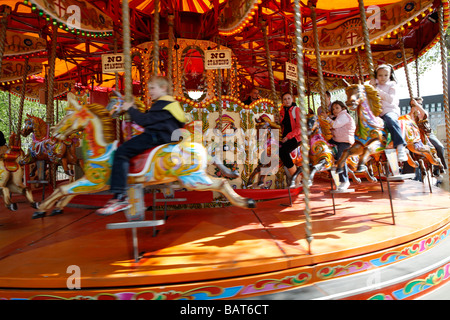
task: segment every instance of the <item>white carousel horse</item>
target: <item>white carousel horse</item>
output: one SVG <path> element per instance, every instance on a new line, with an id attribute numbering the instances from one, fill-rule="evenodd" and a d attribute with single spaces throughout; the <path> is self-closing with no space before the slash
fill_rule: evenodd
<path id="1" fill-rule="evenodd" d="M 84 176 L 74 182 L 57 187 L 53 193 L 39 205 L 39 211 L 35 212 L 34 218 L 43 217 L 49 208 L 55 207 L 54 212 L 59 213 L 74 196 L 108 190 L 114 152 L 118 143 L 115 139 L 113 120 L 110 113 L 103 105 L 93 104 L 80 106 L 77 102 L 69 98 L 69 103 L 72 110 L 53 128 L 52 133 L 55 138 L 63 140 L 72 133 L 84 130 L 82 145 L 84 162 Z M 128 175 L 128 184 L 140 184 L 144 186 L 159 184 L 166 184 L 176 181 L 180 183 L 181 187 L 190 190 L 206 190 L 217 191 L 225 195 L 233 205 L 245 208 L 255 208 L 255 200 L 242 197 L 235 192 L 225 179 L 211 177 L 206 173 L 207 159 L 206 149 L 200 144 L 183 140 L 177 143 L 163 144 L 133 158 L 130 164 L 130 171 Z"/>

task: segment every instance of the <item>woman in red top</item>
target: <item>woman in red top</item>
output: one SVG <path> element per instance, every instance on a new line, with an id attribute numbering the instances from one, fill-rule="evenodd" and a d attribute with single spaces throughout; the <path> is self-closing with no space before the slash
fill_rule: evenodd
<path id="1" fill-rule="evenodd" d="M 289 93 L 284 93 L 282 96 L 282 102 L 283 104 L 280 110 L 280 121 L 282 128 L 279 153 L 280 160 L 281 160 L 288 170 L 292 178 L 295 173 L 297 169 L 292 160 L 290 156 L 290 153 L 297 148 L 301 140 L 300 115 L 300 111 L 298 106 L 293 101 L 293 96 Z"/>

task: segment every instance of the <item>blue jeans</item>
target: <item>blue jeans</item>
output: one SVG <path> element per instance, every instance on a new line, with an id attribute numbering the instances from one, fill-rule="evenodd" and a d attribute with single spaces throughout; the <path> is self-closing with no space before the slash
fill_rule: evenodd
<path id="1" fill-rule="evenodd" d="M 336 163 L 338 159 L 339 160 L 344 150 L 345 150 L 351 147 L 351 143 L 341 142 L 337 142 L 332 139 L 328 141 L 330 142 L 328 143 L 336 145 L 337 150 L 336 159 L 335 157 Z M 344 170 L 343 172 L 339 174 L 339 181 L 342 182 L 347 182 L 349 181 L 348 172 L 348 167 L 346 162 L 345 161 L 343 169 Z"/>
<path id="2" fill-rule="evenodd" d="M 384 122 L 385 129 L 391 134 L 391 140 L 392 138 L 394 148 L 395 148 L 399 145 L 406 145 L 406 141 L 404 139 L 402 135 L 402 133 L 398 120 L 398 115 L 394 112 L 389 112 L 382 116 L 381 117 Z"/>
<path id="3" fill-rule="evenodd" d="M 111 183 L 110 192 L 116 194 L 126 194 L 127 186 L 127 181 L 129 169 L 130 159 L 153 147 L 170 142 L 170 139 L 162 139 L 160 134 L 144 131 L 144 133 L 136 136 L 120 145 L 117 149 L 114 155 L 111 177 Z"/>

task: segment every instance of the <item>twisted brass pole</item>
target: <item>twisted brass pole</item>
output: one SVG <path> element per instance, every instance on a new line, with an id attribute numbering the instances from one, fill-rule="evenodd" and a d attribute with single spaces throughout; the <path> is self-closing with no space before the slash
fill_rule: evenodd
<path id="1" fill-rule="evenodd" d="M 359 77 L 362 84 L 364 81 L 364 77 L 362 64 L 361 57 L 359 51 L 360 50 L 356 51 L 357 58 L 358 64 Z"/>
<path id="2" fill-rule="evenodd" d="M 47 121 L 46 121 L 49 126 L 53 125 L 54 119 L 54 87 L 55 67 L 56 59 L 57 41 L 57 37 L 58 27 L 55 25 L 53 25 L 53 29 L 51 43 L 51 48 L 49 60 L 49 76 L 47 100 Z"/>
<path id="3" fill-rule="evenodd" d="M 360 21 L 361 19 L 363 33 L 366 56 L 369 75 L 371 79 L 375 79 L 374 68 L 373 60 L 372 56 L 370 40 L 369 35 L 369 30 L 367 24 L 366 14 L 364 6 L 364 1 L 362 0 L 358 0 L 360 13 Z"/>
<path id="4" fill-rule="evenodd" d="M 447 163 L 450 163 L 450 112 L 449 108 L 448 85 L 448 77 L 447 70 L 448 66 L 447 59 L 447 52 L 445 43 L 445 39 L 444 18 L 443 6 L 441 5 L 438 10 L 439 24 L 440 36 L 441 58 L 442 73 L 443 87 L 443 98 L 445 114 L 446 133 L 447 159 Z"/>
<path id="5" fill-rule="evenodd" d="M 320 48 L 319 44 L 317 24 L 315 6 L 312 2 L 308 2 L 308 5 L 311 11 L 311 18 L 313 26 L 314 46 L 317 65 L 317 71 L 319 83 L 319 87 L 321 104 L 323 110 L 326 110 L 326 113 L 329 113 L 328 107 L 326 104 L 326 92 L 323 74 L 322 70 L 322 66 L 320 54 Z"/>
<path id="6" fill-rule="evenodd" d="M 47 124 L 50 128 L 54 123 L 54 89 L 55 85 L 54 81 L 55 73 L 56 53 L 57 47 L 57 37 L 58 27 L 55 25 L 53 25 L 53 30 L 51 44 L 51 49 L 49 61 L 49 77 L 47 97 Z M 57 166 L 55 162 L 50 162 L 50 180 L 54 189 L 56 188 L 56 174 Z"/>
<path id="7" fill-rule="evenodd" d="M 416 56 L 415 64 L 416 72 L 416 78 L 417 92 L 417 96 L 420 97 L 420 93 L 419 80 L 419 58 L 420 57 Z"/>
<path id="8" fill-rule="evenodd" d="M 295 0 L 295 8 L 294 12 L 295 22 L 296 48 L 297 55 L 298 91 L 298 100 L 301 117 L 301 126 L 302 142 L 301 140 L 302 158 L 303 188 L 305 208 L 304 212 L 305 218 L 305 225 L 306 239 L 308 243 L 308 251 L 311 255 L 311 244 L 313 239 L 312 232 L 312 221 L 310 216 L 309 183 L 308 185 L 310 175 L 309 164 L 309 141 L 307 133 L 306 112 L 304 106 L 304 102 L 305 98 L 304 94 L 305 90 L 304 79 L 304 63 L 302 39 L 302 30 L 300 6 L 299 0 Z"/>
<path id="9" fill-rule="evenodd" d="M 154 28 L 153 47 L 153 54 L 154 64 L 153 75 L 156 76 L 158 75 L 159 57 L 159 0 L 155 0 L 154 2 L 155 6 L 154 11 L 155 9 L 154 16 Z"/>
<path id="10" fill-rule="evenodd" d="M 278 106 L 279 102 L 278 96 L 276 91 L 274 78 L 272 64 L 271 58 L 267 31 L 267 22 L 265 21 L 261 21 L 262 30 L 264 39 L 264 43 L 265 47 L 267 64 L 268 71 L 272 94 L 275 105 Z"/>
<path id="11" fill-rule="evenodd" d="M 173 61 L 174 33 L 174 15 L 168 15 L 169 34 L 168 49 L 168 57 L 167 76 L 169 83 L 169 94 L 173 95 Z"/>
<path id="12" fill-rule="evenodd" d="M 120 119 L 118 118 L 116 118 L 116 140 L 120 140 L 120 132 L 121 134 L 120 127 Z M 119 76 L 118 72 L 115 72 L 115 90 L 118 92 L 120 92 L 119 83 Z M 118 50 L 118 42 L 117 37 L 117 33 L 115 30 L 114 45 L 114 53 L 117 54 Z"/>
<path id="13" fill-rule="evenodd" d="M 408 91 L 409 93 L 410 99 L 413 99 L 413 93 L 411 83 L 411 81 L 408 68 L 406 56 L 406 51 L 404 45 L 404 40 L 402 37 L 400 40 L 400 46 L 402 51 L 402 55 L 405 73 L 406 78 L 407 82 Z"/>
<path id="14" fill-rule="evenodd" d="M 125 102 L 133 102 L 132 91 L 132 72 L 131 49 L 130 27 L 129 14 L 129 7 L 128 0 L 122 0 L 122 9 L 123 31 L 123 42 L 124 64 L 124 70 Z"/>
<path id="15" fill-rule="evenodd" d="M 22 87 L 20 99 L 19 109 L 17 125 L 17 132 L 20 132 L 21 128 L 23 114 L 24 104 L 26 89 L 26 83 L 28 71 L 29 60 L 28 55 L 25 59 L 24 66 L 24 73 L 22 79 Z"/>

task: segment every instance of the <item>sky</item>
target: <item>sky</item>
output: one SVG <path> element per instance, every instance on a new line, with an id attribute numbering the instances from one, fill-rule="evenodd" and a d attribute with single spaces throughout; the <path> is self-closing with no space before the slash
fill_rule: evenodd
<path id="1" fill-rule="evenodd" d="M 423 96 L 436 95 L 443 94 L 442 72 L 442 68 L 440 63 L 436 63 L 430 67 L 428 71 L 427 71 L 420 77 L 419 82 L 420 95 Z M 398 81 L 399 99 L 409 98 L 409 94 L 407 84 L 404 68 L 401 68 L 394 71 Z M 415 75 L 411 74 L 412 79 L 411 80 L 413 95 L 417 95 L 416 82 Z"/>

